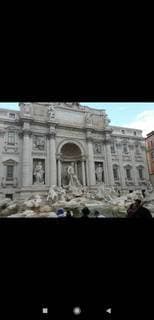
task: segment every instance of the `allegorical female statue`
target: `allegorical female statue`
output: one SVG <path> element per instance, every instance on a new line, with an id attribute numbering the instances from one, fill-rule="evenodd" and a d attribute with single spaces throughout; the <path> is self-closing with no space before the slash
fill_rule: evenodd
<path id="1" fill-rule="evenodd" d="M 97 183 L 102 183 L 103 181 L 102 172 L 103 174 L 103 169 L 100 163 L 99 163 L 95 171 L 96 177 L 96 178 Z"/>
<path id="2" fill-rule="evenodd" d="M 44 170 L 41 162 L 39 161 L 37 165 L 35 167 L 34 172 L 35 180 L 35 184 L 44 184 Z"/>

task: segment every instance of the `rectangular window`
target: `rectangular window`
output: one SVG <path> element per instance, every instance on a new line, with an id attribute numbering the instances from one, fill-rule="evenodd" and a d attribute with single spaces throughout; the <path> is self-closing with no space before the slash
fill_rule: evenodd
<path id="1" fill-rule="evenodd" d="M 11 145 L 15 145 L 15 132 L 14 131 L 10 131 L 9 133 L 8 131 L 8 144 Z"/>
<path id="2" fill-rule="evenodd" d="M 119 179 L 118 174 L 118 169 L 117 168 L 113 168 L 113 170 L 114 180 L 118 180 Z"/>
<path id="3" fill-rule="evenodd" d="M 129 168 L 127 168 L 126 171 L 126 175 L 128 180 L 131 180 L 131 173 Z"/>
<path id="4" fill-rule="evenodd" d="M 7 167 L 7 171 L 6 180 L 13 180 L 13 173 L 14 169 L 13 165 L 8 165 Z"/>
<path id="5" fill-rule="evenodd" d="M 139 172 L 139 177 L 142 181 L 143 177 L 143 171 L 140 167 Z"/>

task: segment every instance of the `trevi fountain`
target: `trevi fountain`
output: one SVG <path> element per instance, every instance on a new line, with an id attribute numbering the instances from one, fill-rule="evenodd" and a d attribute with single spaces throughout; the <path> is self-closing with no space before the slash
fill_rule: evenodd
<path id="1" fill-rule="evenodd" d="M 97 185 L 93 188 L 81 185 L 81 184 L 75 172 L 73 163 L 70 163 L 67 169 L 67 178 L 68 184 L 64 185 L 60 187 L 53 185 L 45 195 L 37 194 L 31 196 L 24 200 L 17 200 L 5 199 L 0 201 L 0 217 L 21 218 L 21 217 L 40 218 L 47 217 L 55 218 L 59 217 L 56 213 L 59 208 L 63 208 L 64 212 L 63 217 L 66 217 L 66 212 L 69 210 L 75 218 L 80 218 L 82 215 L 82 209 L 87 206 L 90 210 L 90 217 L 93 218 L 96 210 L 105 218 L 119 217 L 123 218 L 126 217 L 128 206 L 136 199 L 141 199 L 146 207 L 150 210 L 154 217 L 154 190 L 151 184 L 149 183 L 147 190 L 143 197 L 141 190 L 136 190 L 131 193 L 125 192 L 119 193 L 114 187 L 106 188 L 101 179 L 101 167 L 97 169 L 96 175 L 97 181 Z M 35 170 L 36 181 L 43 182 L 43 172 L 41 164 L 39 162 Z"/>

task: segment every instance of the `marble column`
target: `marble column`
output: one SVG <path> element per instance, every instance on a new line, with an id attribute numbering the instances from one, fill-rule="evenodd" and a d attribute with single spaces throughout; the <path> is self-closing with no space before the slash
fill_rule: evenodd
<path id="1" fill-rule="evenodd" d="M 118 156 L 119 162 L 119 168 L 120 182 L 122 189 L 126 187 L 125 180 L 125 174 L 126 176 L 125 171 L 123 164 L 124 164 L 122 158 L 122 148 L 119 142 L 117 145 Z"/>
<path id="2" fill-rule="evenodd" d="M 89 137 L 87 138 L 88 154 L 88 170 L 89 182 L 90 186 L 92 186 L 96 185 L 95 172 L 94 158 L 93 149 L 93 142 L 91 137 Z"/>
<path id="3" fill-rule="evenodd" d="M 106 157 L 106 163 L 107 175 L 108 179 L 107 177 L 107 183 L 109 186 L 113 186 L 114 184 L 113 168 L 112 163 L 112 158 L 111 154 L 110 141 L 105 141 Z"/>
<path id="4" fill-rule="evenodd" d="M 82 159 L 82 182 L 84 187 L 86 184 L 85 170 L 85 161 L 86 160 Z"/>
<path id="5" fill-rule="evenodd" d="M 22 157 L 23 155 L 22 162 L 22 185 L 23 187 L 27 187 L 32 185 L 32 175 L 31 152 L 31 131 L 29 130 L 23 130 L 23 152 Z"/>
<path id="6" fill-rule="evenodd" d="M 61 160 L 59 156 L 58 159 L 58 186 L 61 187 Z"/>
<path id="7" fill-rule="evenodd" d="M 85 163 L 86 171 L 86 183 L 88 187 L 90 185 L 89 178 L 89 170 L 88 161 L 87 159 Z"/>
<path id="8" fill-rule="evenodd" d="M 55 185 L 57 185 L 57 172 L 56 157 L 56 153 L 55 136 L 55 132 L 50 132 L 49 137 L 49 176 L 50 174 L 49 182 L 50 186 Z"/>
<path id="9" fill-rule="evenodd" d="M 135 184 L 135 186 L 138 186 L 138 181 L 139 183 L 138 178 L 138 174 L 137 169 L 135 165 L 135 153 L 134 146 L 130 145 L 129 147 L 129 151 L 131 156 L 132 172 L 131 174 L 132 178 L 132 180 Z"/>

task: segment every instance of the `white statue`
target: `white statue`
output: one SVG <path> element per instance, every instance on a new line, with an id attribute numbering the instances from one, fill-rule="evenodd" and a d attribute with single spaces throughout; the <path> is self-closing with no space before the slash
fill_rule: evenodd
<path id="1" fill-rule="evenodd" d="M 74 171 L 74 163 L 72 162 L 70 166 L 67 168 L 67 172 L 69 180 L 69 186 L 72 187 L 81 187 L 81 183 L 79 181 L 77 176 Z"/>
<path id="2" fill-rule="evenodd" d="M 58 199 L 58 195 L 56 191 L 54 190 L 55 186 L 51 186 L 53 187 L 50 187 L 49 192 L 47 197 L 47 201 L 49 201 L 50 198 L 52 201 L 52 202 L 56 202 Z"/>
<path id="3" fill-rule="evenodd" d="M 35 167 L 34 172 L 35 180 L 35 184 L 44 184 L 44 179 L 43 175 L 44 177 L 44 172 L 43 167 L 41 161 L 39 161 L 37 165 Z"/>
<path id="4" fill-rule="evenodd" d="M 56 187 L 55 190 L 56 191 L 58 192 L 58 197 L 60 201 L 65 201 L 66 199 L 65 200 L 66 194 L 66 190 L 64 188 L 60 187 Z"/>
<path id="5" fill-rule="evenodd" d="M 49 106 L 48 108 L 49 120 L 51 120 L 55 119 L 55 111 L 54 106 Z"/>
<path id="6" fill-rule="evenodd" d="M 102 177 L 103 169 L 100 163 L 99 164 L 96 169 L 95 171 L 96 175 L 96 179 L 97 183 L 102 183 L 103 181 L 102 182 Z"/>

